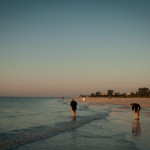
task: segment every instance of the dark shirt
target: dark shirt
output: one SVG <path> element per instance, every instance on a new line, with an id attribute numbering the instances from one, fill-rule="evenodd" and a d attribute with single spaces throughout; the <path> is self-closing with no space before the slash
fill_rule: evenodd
<path id="1" fill-rule="evenodd" d="M 139 109 L 140 112 L 141 106 L 139 105 L 140 104 L 134 103 L 132 107 L 132 110 L 135 110 L 136 113 Z"/>
<path id="2" fill-rule="evenodd" d="M 71 105 L 72 109 L 72 110 L 76 110 L 77 106 L 76 108 L 77 104 L 77 102 L 75 101 L 71 101 L 70 107 Z"/>

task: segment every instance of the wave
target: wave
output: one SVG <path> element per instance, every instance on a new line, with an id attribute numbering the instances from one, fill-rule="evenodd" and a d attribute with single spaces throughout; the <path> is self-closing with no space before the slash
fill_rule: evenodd
<path id="1" fill-rule="evenodd" d="M 101 114 L 97 113 L 96 115 L 92 116 L 85 116 L 87 117 L 79 116 L 77 117 L 72 119 L 72 121 L 56 123 L 54 127 L 48 126 L 41 126 L 33 127 L 28 129 L 22 130 L 13 131 L 6 133 L 1 134 L 0 137 L 0 150 L 9 150 L 25 144 L 37 141 L 43 139 L 50 138 L 59 134 L 64 133 L 62 132 L 67 132 L 71 130 L 73 130 L 89 123 L 95 120 L 99 120 L 104 119 L 108 116 L 108 113 Z"/>

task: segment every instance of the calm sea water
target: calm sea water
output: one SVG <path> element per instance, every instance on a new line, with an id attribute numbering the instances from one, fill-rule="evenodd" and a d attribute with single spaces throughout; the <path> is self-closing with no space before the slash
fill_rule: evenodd
<path id="1" fill-rule="evenodd" d="M 1 97 L 0 100 L 0 150 L 12 149 L 13 150 L 51 150 L 49 149 L 58 150 L 72 150 L 76 149 L 85 150 L 85 149 L 94 150 L 100 149 L 105 150 L 114 150 L 118 149 L 127 150 L 149 150 L 150 148 L 149 140 L 150 136 L 150 109 L 146 108 L 142 108 L 141 113 L 141 117 L 139 121 L 134 120 L 135 116 L 131 116 L 131 110 L 128 106 L 124 106 L 107 104 L 94 104 L 78 102 L 77 116 L 76 119 L 72 118 L 72 113 L 70 110 L 70 100 L 63 100 L 60 98 L 29 98 Z"/>

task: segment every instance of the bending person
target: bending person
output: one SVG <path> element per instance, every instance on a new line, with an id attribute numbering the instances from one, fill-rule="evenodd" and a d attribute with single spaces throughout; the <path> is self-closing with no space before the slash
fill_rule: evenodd
<path id="1" fill-rule="evenodd" d="M 132 114 L 133 116 L 133 112 L 135 109 L 136 117 L 136 118 L 134 119 L 139 120 L 139 115 L 141 107 L 139 104 L 135 103 L 131 103 L 130 105 L 132 109 Z"/>

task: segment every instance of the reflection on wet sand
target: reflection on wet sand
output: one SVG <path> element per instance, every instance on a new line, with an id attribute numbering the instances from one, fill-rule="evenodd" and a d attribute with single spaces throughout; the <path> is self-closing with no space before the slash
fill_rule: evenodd
<path id="1" fill-rule="evenodd" d="M 140 121 L 138 120 L 136 120 L 132 122 L 132 132 L 133 136 L 137 136 L 141 134 L 141 130 Z"/>
<path id="2" fill-rule="evenodd" d="M 75 121 L 76 119 L 76 117 L 74 115 L 72 118 L 72 121 Z"/>

